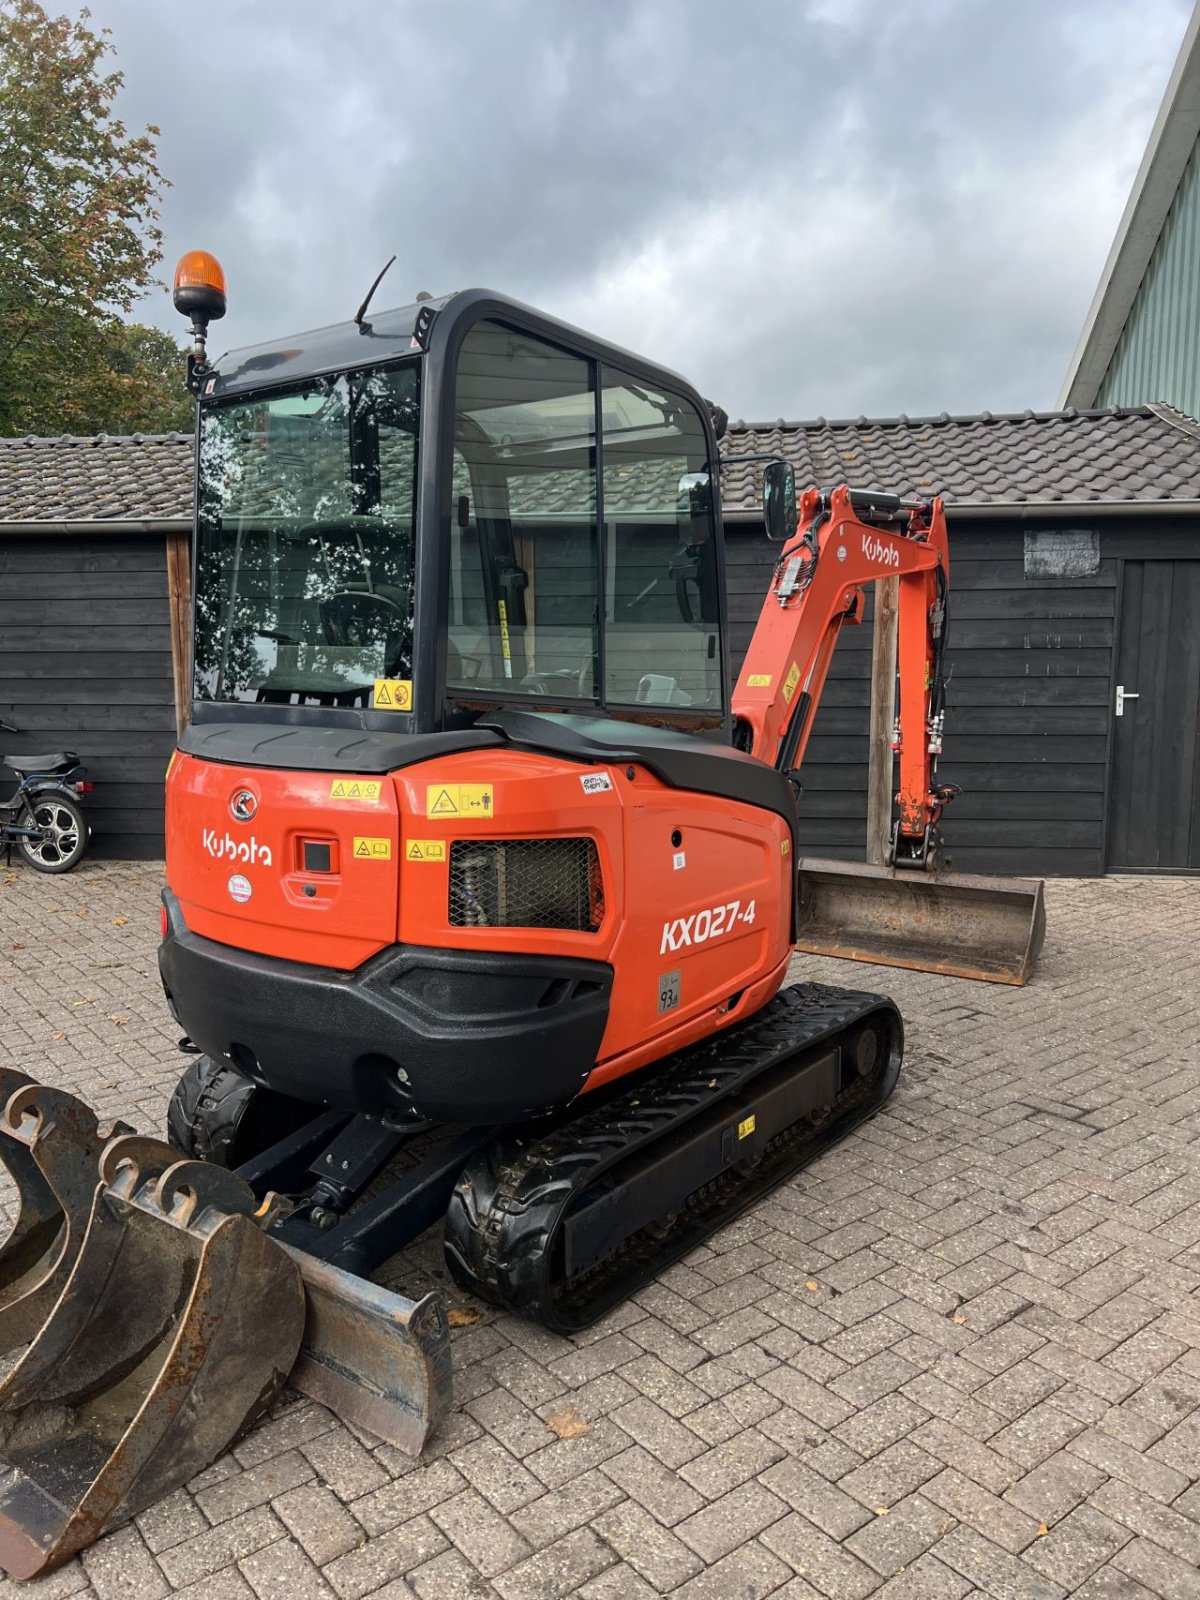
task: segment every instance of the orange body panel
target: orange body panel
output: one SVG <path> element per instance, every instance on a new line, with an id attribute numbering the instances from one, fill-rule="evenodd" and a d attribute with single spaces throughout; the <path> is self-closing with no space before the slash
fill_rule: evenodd
<path id="1" fill-rule="evenodd" d="M 167 840 L 168 881 L 190 930 L 220 943 L 282 959 L 349 971 L 392 944 L 586 957 L 612 964 L 614 979 L 608 1022 L 589 1089 L 649 1062 L 757 1010 L 780 987 L 789 957 L 793 865 L 789 828 L 780 816 L 756 807 L 669 787 L 642 768 L 587 766 L 525 751 L 490 750 L 435 759 L 380 777 L 241 767 L 177 755 L 168 779 Z M 590 836 L 599 856 L 605 910 L 596 932 L 449 925 L 449 846 L 457 839 L 541 839 Z M 304 840 L 330 846 L 332 871 L 318 874 L 302 870 Z M 240 821 L 232 806 L 242 792 L 253 796 L 254 816 Z"/>

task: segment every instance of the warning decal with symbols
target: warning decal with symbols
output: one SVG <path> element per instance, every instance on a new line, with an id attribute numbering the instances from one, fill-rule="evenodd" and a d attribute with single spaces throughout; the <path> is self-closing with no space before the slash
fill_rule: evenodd
<path id="1" fill-rule="evenodd" d="M 390 860 L 392 853 L 392 841 L 387 838 L 357 837 L 353 838 L 353 858 L 364 860 Z"/>
<path id="2" fill-rule="evenodd" d="M 443 862 L 446 858 L 446 844 L 444 840 L 414 839 L 407 842 L 405 856 L 406 861 Z"/>
<path id="3" fill-rule="evenodd" d="M 799 665 L 793 662 L 782 687 L 785 703 L 790 703 L 801 676 Z"/>
<path id="4" fill-rule="evenodd" d="M 489 784 L 431 784 L 426 786 L 426 816 L 431 817 L 488 817 L 494 814 L 493 786 Z"/>
<path id="5" fill-rule="evenodd" d="M 345 778 L 332 781 L 329 793 L 329 799 L 356 800 L 377 804 L 381 796 L 383 786 L 379 780 L 369 780 L 357 778 Z"/>
<path id="6" fill-rule="evenodd" d="M 381 678 L 375 680 L 372 701 L 372 708 L 393 711 L 410 711 L 412 707 L 412 681 Z"/>

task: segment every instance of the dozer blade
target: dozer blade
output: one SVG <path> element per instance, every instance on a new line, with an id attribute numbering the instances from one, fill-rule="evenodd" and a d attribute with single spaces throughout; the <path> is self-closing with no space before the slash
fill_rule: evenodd
<path id="1" fill-rule="evenodd" d="M 1046 933 L 1042 881 L 946 872 L 904 871 L 855 863 L 805 858 L 798 863 L 797 949 L 817 954 L 1013 985 L 1026 984 L 1033 971 Z"/>
<path id="2" fill-rule="evenodd" d="M 86 1228 L 99 1176 L 98 1160 L 103 1143 L 95 1113 L 70 1093 L 34 1083 L 27 1075 L 12 1068 L 0 1068 L 0 1093 L 5 1105 L 0 1117 L 0 1159 L 17 1188 L 17 1220 L 0 1249 L 0 1354 L 9 1353 L 32 1339 L 55 1304 L 76 1261 Z M 128 1132 L 125 1124 L 116 1124 L 115 1132 Z"/>
<path id="3" fill-rule="evenodd" d="M 452 1396 L 449 1330 L 441 1296 L 432 1293 L 415 1302 L 299 1250 L 284 1246 L 300 1270 L 306 1292 L 307 1313 L 300 1354 L 290 1380 L 300 1391 L 411 1456 L 417 1456 L 433 1428 L 449 1408 Z"/>
<path id="4" fill-rule="evenodd" d="M 0 1565 L 15 1577 L 28 1578 L 50 1569 L 193 1476 L 243 1433 L 265 1410 L 289 1374 L 299 1346 L 304 1314 L 303 1287 L 294 1261 L 264 1230 L 276 1211 L 274 1196 L 259 1206 L 249 1188 L 231 1172 L 204 1162 L 185 1160 L 164 1143 L 131 1135 L 113 1138 L 103 1149 L 86 1233 L 73 1269 L 48 1319 L 0 1387 Z"/>

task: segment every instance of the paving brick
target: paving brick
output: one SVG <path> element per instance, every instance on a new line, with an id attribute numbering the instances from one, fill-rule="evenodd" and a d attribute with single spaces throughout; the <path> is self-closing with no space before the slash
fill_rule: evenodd
<path id="1" fill-rule="evenodd" d="M 926 1553 L 907 1566 L 903 1572 L 889 1579 L 878 1592 L 880 1600 L 961 1600 L 970 1593 L 978 1593 L 967 1579 L 940 1561 L 932 1553 Z"/>
<path id="2" fill-rule="evenodd" d="M 954 1526 L 954 1517 L 923 1494 L 918 1493 L 907 1497 L 890 1508 L 880 1508 L 872 1518 L 846 1541 L 846 1547 L 884 1577 L 900 1574 Z"/>
<path id="3" fill-rule="evenodd" d="M 1089 1429 L 1071 1440 L 1068 1447 L 1072 1453 L 1109 1475 L 1120 1478 L 1162 1502 L 1168 1503 L 1187 1488 L 1189 1480 L 1171 1466 L 1161 1463 L 1094 1429 Z"/>
<path id="4" fill-rule="evenodd" d="M 1038 1521 L 995 1495 L 954 1468 L 948 1468 L 923 1485 L 922 1493 L 961 1521 L 984 1532 L 988 1537 L 1011 1553 L 1019 1553 L 1037 1537 Z"/>
<path id="5" fill-rule="evenodd" d="M 474 1490 L 467 1490 L 436 1507 L 430 1513 L 431 1518 L 462 1554 L 486 1577 L 494 1576 L 532 1553 L 527 1541 Z"/>
<path id="6" fill-rule="evenodd" d="M 1197 1589 L 1197 1569 L 1192 1563 L 1186 1562 L 1148 1539 L 1136 1538 L 1112 1557 L 1112 1565 L 1121 1572 L 1137 1580 L 1161 1600 L 1195 1600 Z"/>
<path id="7" fill-rule="evenodd" d="M 675 1533 L 709 1564 L 718 1561 L 788 1513 L 789 1506 L 758 1482 L 748 1482 L 720 1497 L 676 1526 Z"/>
<path id="8" fill-rule="evenodd" d="M 948 1533 L 934 1548 L 938 1559 L 968 1579 L 980 1590 L 1001 1600 L 1062 1600 L 1067 1591 L 1060 1585 L 1036 1572 L 1019 1558 L 1008 1553 L 972 1528 L 961 1526 Z"/>
<path id="9" fill-rule="evenodd" d="M 666 1466 L 677 1468 L 704 1451 L 704 1441 L 690 1428 L 677 1421 L 661 1406 L 644 1395 L 617 1408 L 611 1418 L 636 1442 L 640 1444 Z"/>
<path id="10" fill-rule="evenodd" d="M 561 1600 L 562 1596 L 574 1594 L 583 1583 L 612 1566 L 616 1560 L 613 1550 L 592 1529 L 580 1528 L 549 1545 L 492 1581 L 502 1600 Z"/>
<path id="11" fill-rule="evenodd" d="M 300 1449 L 322 1482 L 344 1501 L 356 1499 L 387 1481 L 387 1474 L 380 1462 L 343 1428 L 338 1428 L 306 1442 Z"/>
<path id="12" fill-rule="evenodd" d="M 637 1574 L 663 1593 L 671 1591 L 701 1570 L 704 1563 L 694 1552 L 639 1505 L 631 1500 L 599 1515 L 594 1524 L 595 1530 Z"/>
<path id="13" fill-rule="evenodd" d="M 1101 1471 L 1063 1450 L 1040 1464 L 1004 1491 L 1003 1498 L 1039 1522 L 1055 1522 L 1088 1497 L 1106 1478 Z"/>
<path id="14" fill-rule="evenodd" d="M 282 1525 L 267 1507 L 257 1507 L 179 1545 L 159 1553 L 157 1560 L 173 1590 L 205 1578 L 281 1537 Z"/>
<path id="15" fill-rule="evenodd" d="M 873 1513 L 856 1500 L 801 1461 L 790 1457 L 781 1461 L 762 1474 L 762 1482 L 831 1538 L 841 1541 L 869 1521 Z"/>
<path id="16" fill-rule="evenodd" d="M 754 1540 L 742 1546 L 736 1554 L 724 1557 L 673 1592 L 678 1600 L 765 1600 L 766 1596 L 777 1593 L 791 1575 L 791 1568 Z"/>
<path id="17" fill-rule="evenodd" d="M 419 1565 L 446 1547 L 447 1539 L 427 1516 L 418 1516 L 330 1562 L 325 1569 L 325 1576 L 342 1600 L 358 1600 Z"/>
<path id="18" fill-rule="evenodd" d="M 168 1584 L 136 1527 L 128 1526 L 119 1529 L 83 1553 L 82 1559 L 88 1580 L 99 1600 L 158 1600 L 169 1592 Z"/>
<path id="19" fill-rule="evenodd" d="M 259 1600 L 333 1600 L 333 1591 L 312 1561 L 294 1540 L 285 1538 L 263 1548 L 242 1560 L 240 1570 Z"/>
<path id="20" fill-rule="evenodd" d="M 490 1581 L 486 1579 L 456 1549 L 448 1549 L 411 1570 L 404 1579 L 412 1593 L 420 1600 L 495 1600 L 495 1591 Z"/>
<path id="21" fill-rule="evenodd" d="M 330 1490 L 314 1483 L 305 1483 L 271 1502 L 274 1510 L 293 1537 L 312 1561 L 321 1566 L 363 1543 L 366 1536 L 363 1527 Z"/>
<path id="22" fill-rule="evenodd" d="M 210 1523 L 217 1524 L 254 1507 L 266 1503 L 314 1477 L 313 1465 L 302 1455 L 293 1450 L 270 1458 L 261 1464 L 227 1478 L 210 1488 L 198 1492 L 195 1496 L 196 1503 Z"/>
<path id="23" fill-rule="evenodd" d="M 845 1547 L 833 1540 L 798 1513 L 792 1513 L 762 1533 L 761 1540 L 767 1548 L 787 1562 L 795 1571 L 831 1600 L 863 1600 L 878 1587 L 878 1574 Z"/>
<path id="24" fill-rule="evenodd" d="M 1036 1540 L 1025 1553 L 1025 1560 L 1039 1572 L 1071 1591 L 1107 1561 L 1133 1537 L 1131 1532 L 1090 1505 L 1078 1506 L 1050 1528 L 1047 1535 Z"/>
<path id="25" fill-rule="evenodd" d="M 765 1470 L 783 1457 L 783 1447 L 751 1427 L 690 1461 L 680 1471 L 679 1476 L 707 1498 L 712 1499 Z"/>
<path id="26" fill-rule="evenodd" d="M 670 1527 L 695 1511 L 704 1503 L 703 1497 L 640 1446 L 634 1446 L 602 1463 L 602 1471 L 640 1505 L 666 1527 Z"/>

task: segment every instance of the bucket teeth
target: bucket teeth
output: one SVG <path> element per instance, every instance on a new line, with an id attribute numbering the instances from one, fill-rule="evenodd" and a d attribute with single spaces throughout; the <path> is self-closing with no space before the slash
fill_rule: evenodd
<path id="1" fill-rule="evenodd" d="M 183 1159 L 168 1145 L 123 1131 L 102 1143 L 92 1114 L 71 1096 L 23 1081 L 0 1080 L 11 1091 L 3 1115 L 0 1155 L 20 1189 L 21 1215 L 0 1253 L 0 1328 L 10 1349 L 32 1339 L 0 1385 L 0 1566 L 21 1579 L 50 1569 L 202 1470 L 264 1412 L 288 1375 L 300 1345 L 305 1302 L 299 1269 L 284 1249 L 264 1231 L 280 1210 L 273 1196 L 261 1205 L 237 1175 L 204 1162 Z M 24 1273 L 14 1270 L 39 1241 L 39 1229 L 54 1240 Z M 36 1320 L 52 1278 L 59 1286 L 42 1320 Z M 13 1338 L 22 1316 L 33 1332 Z"/>
<path id="2" fill-rule="evenodd" d="M 104 1142 L 93 1110 L 68 1092 L 36 1084 L 25 1074 L 11 1068 L 0 1068 L 0 1094 L 5 1104 L 0 1116 L 0 1159 L 17 1187 L 18 1219 L 0 1249 L 0 1354 L 8 1353 L 32 1339 L 55 1304 L 71 1272 L 81 1246 L 98 1180 L 98 1159 Z"/>

